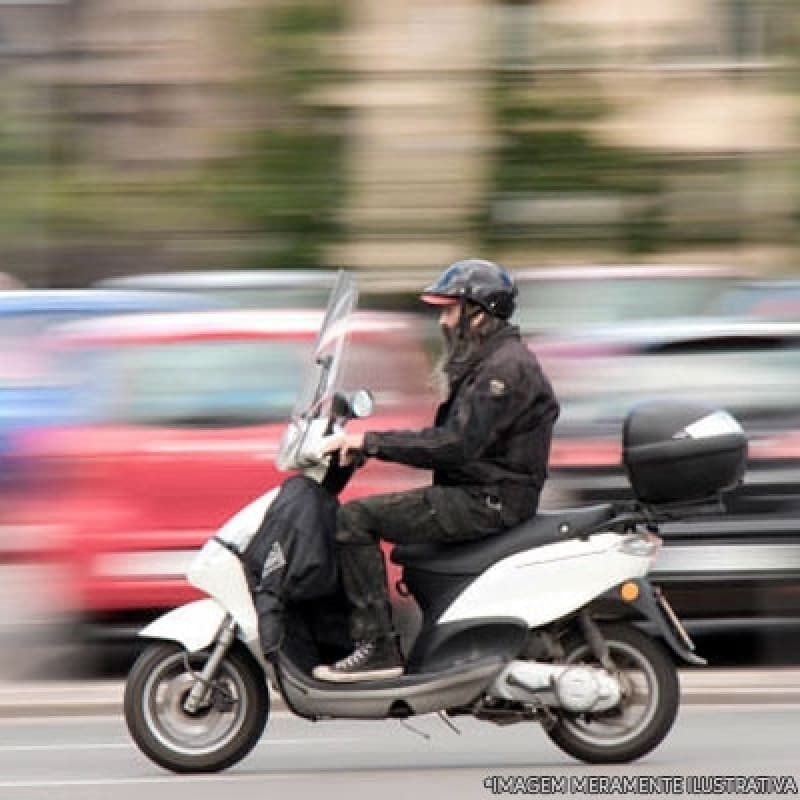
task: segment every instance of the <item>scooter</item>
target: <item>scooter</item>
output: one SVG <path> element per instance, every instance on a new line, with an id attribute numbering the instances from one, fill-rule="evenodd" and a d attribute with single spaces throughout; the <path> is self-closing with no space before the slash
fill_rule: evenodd
<path id="1" fill-rule="evenodd" d="M 404 570 L 399 590 L 417 601 L 422 622 L 411 646 L 404 676 L 379 682 L 327 683 L 314 679 L 308 666 L 292 655 L 292 628 L 288 628 L 283 646 L 265 656 L 259 633 L 259 620 L 240 556 L 280 492 L 280 487 L 253 501 L 224 525 L 196 555 L 186 578 L 209 596 L 170 611 L 140 631 L 151 642 L 134 664 L 127 680 L 124 707 L 128 728 L 139 749 L 158 765 L 179 773 L 220 771 L 242 760 L 261 738 L 270 714 L 270 684 L 293 714 L 312 720 L 353 718 L 379 720 L 438 713 L 448 722 L 461 714 L 501 725 L 538 721 L 557 748 L 589 764 L 630 762 L 649 753 L 665 738 L 675 720 L 681 700 L 675 658 L 692 665 L 705 664 L 664 595 L 646 579 L 663 542 L 657 535 L 660 522 L 719 509 L 720 493 L 741 481 L 746 455 L 745 437 L 737 422 L 723 411 L 663 403 L 647 405 L 631 413 L 624 426 L 626 464 L 637 499 L 634 503 L 542 512 L 515 529 L 479 542 L 445 546 L 397 546 L 391 558 Z M 347 397 L 334 385 L 346 338 L 347 317 L 356 302 L 350 276 L 340 273 L 316 346 L 312 369 L 285 434 L 278 463 L 320 482 L 335 466 L 324 452 L 328 436 L 337 436 L 348 420 L 371 413 L 371 396 L 364 390 Z"/>

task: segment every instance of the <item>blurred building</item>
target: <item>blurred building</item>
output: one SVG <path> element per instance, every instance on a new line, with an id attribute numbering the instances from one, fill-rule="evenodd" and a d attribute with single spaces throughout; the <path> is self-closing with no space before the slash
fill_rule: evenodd
<path id="1" fill-rule="evenodd" d="M 797 155 L 798 41 L 792 0 L 614 0 L 441 0 L 167 0 L 0 0 L 0 65 L 7 79 L 0 95 L 0 145 L 23 152 L 32 165 L 26 176 L 15 171 L 14 201 L 0 201 L 10 231 L 0 243 L 6 260 L 24 254 L 41 279 L 78 282 L 115 272 L 199 266 L 272 265 L 301 252 L 283 245 L 288 238 L 315 240 L 306 264 L 428 268 L 469 252 L 487 252 L 512 264 L 641 260 L 740 260 L 775 269 L 797 258 L 796 216 L 800 202 L 791 167 Z M 267 138 L 258 146 L 275 148 L 275 163 L 259 163 L 257 150 L 240 150 L 249 133 L 259 129 L 298 139 L 298 152 Z M 207 165 L 234 159 L 243 152 L 240 169 L 207 176 Z M 274 37 L 264 37 L 256 12 L 276 10 Z M 336 15 L 337 25 L 315 24 Z M 180 184 L 194 170 L 199 178 Z"/>
<path id="2" fill-rule="evenodd" d="M 209 157 L 226 141 L 218 134 L 242 120 L 231 113 L 230 84 L 242 74 L 242 65 L 217 35 L 216 20 L 222 12 L 248 4 L 247 0 L 172 0 L 166 3 L 153 0 L 0 0 L 0 51 L 15 78 L 33 89 L 34 106 L 54 135 L 68 134 L 80 162 L 90 165 L 95 161 L 131 164 L 166 164 Z M 58 124 L 68 117 L 69 128 Z"/>
<path id="3" fill-rule="evenodd" d="M 781 31 L 792 12 L 790 3 L 719 0 L 587 2 L 583 0 L 478 0 L 431 4 L 421 0 L 358 0 L 347 51 L 356 80 L 344 94 L 355 115 L 352 154 L 353 195 L 348 216 L 351 240 L 343 251 L 342 261 L 366 266 L 440 263 L 486 244 L 511 263 L 526 264 L 572 256 L 617 260 L 629 249 L 661 249 L 646 228 L 658 228 L 661 239 L 688 251 L 713 247 L 729 257 L 746 242 L 756 248 L 759 262 L 792 258 L 797 243 L 792 220 L 799 198 L 787 160 L 796 153 L 797 94 L 784 78 L 795 67 Z M 553 165 L 558 139 L 574 142 L 573 155 Z M 626 162 L 613 152 L 633 154 Z"/>
<path id="4" fill-rule="evenodd" d="M 346 88 L 333 91 L 334 98 L 351 108 L 353 127 L 349 165 L 353 183 L 347 214 L 348 242 L 336 253 L 340 261 L 363 267 L 429 267 L 450 262 L 477 246 L 473 225 L 486 195 L 487 157 L 493 150 L 492 114 L 488 98 L 492 43 L 488 18 L 492 7 L 481 0 L 435 3 L 422 0 L 355 0 L 352 13 L 353 25 L 342 41 L 353 78 Z"/>
<path id="5" fill-rule="evenodd" d="M 4 265 L 29 277 L 33 285 L 79 285 L 119 263 L 127 270 L 158 259 L 172 233 L 163 229 L 152 237 L 141 221 L 160 212 L 150 210 L 161 186 L 168 186 L 207 160 L 231 151 L 246 108 L 230 89 L 245 74 L 238 54 L 219 36 L 220 20 L 233 10 L 250 5 L 246 0 L 135 0 L 0 0 L 0 65 L 5 79 L 0 94 L 0 144 L 7 142 L 0 168 L 8 193 L 0 202 L 0 210 L 13 220 L 1 245 Z M 176 216 L 175 227 L 183 235 L 184 221 Z"/>

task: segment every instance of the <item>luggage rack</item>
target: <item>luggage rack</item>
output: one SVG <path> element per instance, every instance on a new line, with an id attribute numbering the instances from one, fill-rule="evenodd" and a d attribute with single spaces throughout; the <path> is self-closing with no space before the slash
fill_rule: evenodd
<path id="1" fill-rule="evenodd" d="M 715 495 L 700 499 L 659 504 L 647 504 L 637 501 L 615 504 L 615 517 L 605 526 L 619 528 L 626 530 L 632 530 L 638 524 L 645 524 L 648 530 L 656 533 L 660 524 L 675 521 L 682 521 L 699 517 L 717 516 L 727 513 L 722 493 Z"/>

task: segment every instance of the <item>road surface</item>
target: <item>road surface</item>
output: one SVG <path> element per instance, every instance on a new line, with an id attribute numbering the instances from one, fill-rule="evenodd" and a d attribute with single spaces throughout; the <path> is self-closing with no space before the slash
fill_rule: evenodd
<path id="1" fill-rule="evenodd" d="M 714 789 L 715 796 L 734 796 L 737 788 L 763 796 L 795 796 L 800 782 L 797 737 L 798 705 L 695 705 L 684 707 L 668 739 L 649 757 L 633 765 L 589 768 L 558 752 L 534 722 L 504 728 L 458 719 L 458 735 L 433 716 L 412 721 L 417 733 L 396 722 L 306 722 L 281 711 L 274 715 L 263 740 L 248 758 L 222 775 L 175 776 L 153 765 L 134 748 L 120 716 L 0 718 L 0 798 L 27 800 L 168 800 L 292 798 L 298 800 L 458 798 L 464 800 L 514 794 L 545 794 L 572 797 L 610 796 L 610 789 L 622 787 L 625 791 L 612 796 L 648 796 L 698 797 Z"/>

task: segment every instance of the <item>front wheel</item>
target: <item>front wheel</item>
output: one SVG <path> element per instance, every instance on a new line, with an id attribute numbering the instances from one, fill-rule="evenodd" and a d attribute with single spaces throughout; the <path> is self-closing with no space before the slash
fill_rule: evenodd
<path id="1" fill-rule="evenodd" d="M 180 773 L 215 772 L 237 763 L 251 751 L 263 733 L 269 714 L 269 694 L 263 674 L 247 655 L 234 649 L 228 652 L 217 673 L 215 695 L 210 703 L 191 714 L 186 712 L 183 705 L 195 681 L 186 667 L 187 655 L 181 646 L 171 643 L 160 643 L 149 646 L 132 666 L 125 689 L 124 712 L 129 732 L 142 752 L 162 767 Z M 196 673 L 202 668 L 204 657 L 194 654 L 188 657 L 191 670 Z"/>
<path id="2" fill-rule="evenodd" d="M 573 714 L 560 710 L 555 724 L 547 733 L 559 748 L 576 758 L 589 763 L 622 763 L 632 761 L 650 752 L 665 738 L 676 718 L 680 702 L 680 690 L 676 668 L 663 646 L 637 629 L 626 625 L 613 625 L 601 629 L 609 648 L 611 657 L 619 672 L 623 688 L 623 700 L 617 708 L 602 713 Z M 577 639 L 567 643 L 567 663 L 599 666 L 592 652 L 584 641 Z"/>

